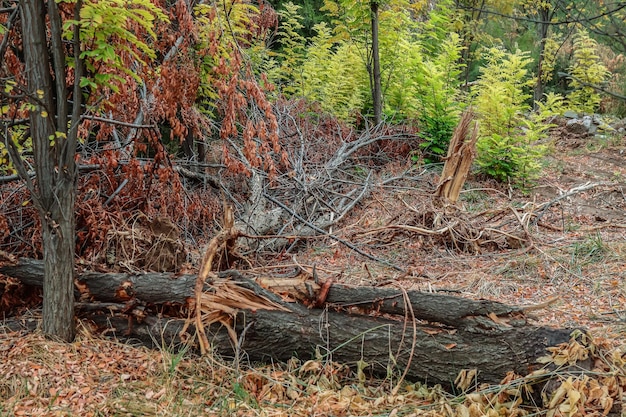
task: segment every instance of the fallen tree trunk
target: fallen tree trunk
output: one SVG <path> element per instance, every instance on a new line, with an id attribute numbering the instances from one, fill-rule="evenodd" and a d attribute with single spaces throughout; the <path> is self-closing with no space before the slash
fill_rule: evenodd
<path id="1" fill-rule="evenodd" d="M 492 329 L 484 332 L 443 329 L 433 326 L 419 326 L 415 335 L 399 321 L 317 310 L 311 310 L 307 315 L 278 311 L 259 310 L 255 312 L 245 311 L 238 316 L 235 330 L 240 337 L 241 346 L 235 347 L 227 331 L 221 326 L 215 325 L 207 330 L 214 352 L 223 357 L 233 357 L 244 354 L 247 360 L 254 362 L 286 361 L 295 356 L 303 360 L 315 358 L 316 349 L 327 359 L 349 365 L 355 370 L 358 360 L 370 364 L 367 370 L 379 375 L 386 375 L 390 368 L 398 375 L 406 371 L 406 378 L 450 387 L 460 371 L 464 369 L 478 369 L 478 382 L 499 383 L 509 370 L 524 375 L 537 368 L 535 359 L 546 354 L 546 347 L 569 340 L 571 330 L 527 326 L 496 331 Z M 138 341 L 147 346 L 181 346 L 180 335 L 186 320 L 159 318 L 150 315 L 140 322 L 130 322 L 125 316 L 91 313 L 83 316 L 121 340 Z M 23 321 L 17 320 L 11 324 L 7 321 L 3 324 L 17 330 L 25 325 Z"/>
<path id="2" fill-rule="evenodd" d="M 226 356 L 237 356 L 243 351 L 251 361 L 287 360 L 294 356 L 304 359 L 314 358 L 316 350 L 329 359 L 353 365 L 360 361 L 367 362 L 373 372 L 385 374 L 389 366 L 401 373 L 405 371 L 407 378 L 450 386 L 460 370 L 477 368 L 479 382 L 498 383 L 509 370 L 525 375 L 536 366 L 536 359 L 546 354 L 546 348 L 569 340 L 572 329 L 555 329 L 530 325 L 524 320 L 523 309 L 488 301 L 475 301 L 445 295 L 408 292 L 405 297 L 401 290 L 333 286 L 328 295 L 326 309 L 308 309 L 297 303 L 282 303 L 291 311 L 242 311 L 236 317 L 233 326 L 241 345 L 235 347 L 231 334 L 223 326 L 213 325 L 207 331 L 215 351 Z M 85 273 L 76 278 L 78 292 L 85 298 L 107 302 L 99 308 L 97 303 L 79 304 L 77 313 L 119 337 L 138 339 L 143 343 L 175 345 L 181 342 L 180 335 L 186 320 L 176 318 L 168 319 L 133 314 L 127 303 L 132 300 L 140 303 L 187 303 L 193 296 L 194 276 L 187 275 L 178 277 L 166 274 L 146 274 L 142 275 Z M 29 285 L 41 285 L 43 273 L 41 262 L 23 259 L 17 265 L 0 267 L 0 273 L 17 278 Z M 348 313 L 345 308 L 357 306 L 366 310 L 404 315 L 407 310 L 404 305 L 405 298 L 410 304 L 414 313 L 407 320 Z M 276 302 L 281 300 L 250 280 L 230 271 L 230 280 Z"/>
<path id="3" fill-rule="evenodd" d="M 82 272 L 76 279 L 77 286 L 76 293 L 77 297 L 105 302 L 125 302 L 131 299 L 136 299 L 146 303 L 160 304 L 165 303 L 178 303 L 185 304 L 193 294 L 197 275 L 178 275 L 167 273 L 114 273 Z M 479 316 L 494 314 L 499 317 L 524 312 L 528 307 L 512 306 L 488 300 L 474 300 L 435 293 L 408 291 L 407 296 L 410 301 L 415 318 L 457 327 L 464 320 L 470 320 Z M 383 313 L 404 315 L 406 311 L 403 291 L 396 289 L 369 287 L 351 287 L 343 285 L 333 285 L 325 301 L 333 308 L 342 309 L 354 307 L 366 310 L 375 310 Z M 16 278 L 26 285 L 41 287 L 43 282 L 43 262 L 38 260 L 22 258 L 16 264 L 0 266 L 0 273 Z M 305 293 L 303 281 L 300 279 L 260 278 L 261 283 L 264 288 L 280 288 L 280 292 L 297 293 Z M 224 271 L 217 274 L 223 278 L 243 279 L 238 271 Z"/>

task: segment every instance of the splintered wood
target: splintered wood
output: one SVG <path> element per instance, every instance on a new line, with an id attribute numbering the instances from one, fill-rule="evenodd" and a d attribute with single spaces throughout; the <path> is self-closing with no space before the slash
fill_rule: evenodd
<path id="1" fill-rule="evenodd" d="M 471 109 L 467 109 L 463 114 L 459 123 L 455 130 L 449 146 L 448 152 L 442 174 L 441 180 L 435 193 L 436 196 L 453 203 L 457 201 L 470 169 L 476 155 L 476 144 L 478 137 L 478 123 L 474 121 L 474 115 Z"/>
<path id="2" fill-rule="evenodd" d="M 285 310 L 287 309 L 227 279 L 219 278 L 213 270 L 216 264 L 219 266 L 219 257 L 225 253 L 234 253 L 236 240 L 241 234 L 234 226 L 234 216 L 231 207 L 225 206 L 224 213 L 223 230 L 211 240 L 203 257 L 194 291 L 195 295 L 194 309 L 195 313 L 194 322 L 200 348 L 202 354 L 206 354 L 211 348 L 204 328 L 218 322 L 225 326 L 234 344 L 238 343 L 237 337 L 233 324 L 235 317 L 240 310 L 255 310 L 259 309 L 274 310 Z M 193 320 L 189 318 L 180 334 L 184 334 Z M 205 284 L 208 280 L 211 288 L 205 292 Z"/>

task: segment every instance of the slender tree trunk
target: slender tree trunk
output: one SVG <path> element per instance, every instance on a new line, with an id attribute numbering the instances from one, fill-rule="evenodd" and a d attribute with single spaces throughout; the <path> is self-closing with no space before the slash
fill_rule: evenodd
<path id="1" fill-rule="evenodd" d="M 372 77 L 373 81 L 372 90 L 373 105 L 375 124 L 378 125 L 382 122 L 382 99 L 381 76 L 380 64 L 379 45 L 379 36 L 378 32 L 379 28 L 379 5 L 377 0 L 373 0 L 370 2 L 371 16 L 372 42 Z"/>
<path id="2" fill-rule="evenodd" d="M 472 68 L 472 61 L 473 57 L 472 52 L 472 45 L 474 44 L 476 27 L 481 18 L 485 5 L 485 0 L 456 0 L 455 5 L 457 10 L 461 15 L 464 23 L 464 27 L 461 33 L 463 49 L 461 52 L 461 62 L 464 66 L 462 77 L 464 84 L 464 88 L 468 89 L 470 73 Z"/>
<path id="3" fill-rule="evenodd" d="M 550 13 L 549 8 L 541 7 L 539 14 L 541 22 L 538 24 L 539 48 L 539 56 L 538 63 L 537 78 L 534 90 L 534 101 L 533 105 L 534 109 L 537 109 L 537 104 L 542 98 L 544 90 L 543 75 L 543 65 L 545 58 L 545 43 L 548 36 Z"/>
<path id="4" fill-rule="evenodd" d="M 53 97 L 54 91 L 49 54 L 44 0 L 20 0 L 26 76 L 31 107 L 30 114 L 30 132 L 33 142 L 35 169 L 37 176 L 37 192 L 33 197 L 41 218 L 45 272 L 43 290 L 43 330 L 45 334 L 67 341 L 73 340 L 75 333 L 73 317 L 74 304 L 73 291 L 75 222 L 74 217 L 74 207 L 76 183 L 76 166 L 74 162 L 75 146 L 62 135 L 57 137 L 56 132 L 67 133 L 65 73 L 59 66 L 64 59 L 60 37 L 60 22 L 55 4 L 50 10 L 52 25 L 51 31 L 53 60 L 56 66 L 57 84 L 62 83 L 57 90 L 57 100 L 64 103 L 59 108 L 65 113 L 59 118 Z M 61 127 L 56 124 L 60 121 L 64 122 Z"/>

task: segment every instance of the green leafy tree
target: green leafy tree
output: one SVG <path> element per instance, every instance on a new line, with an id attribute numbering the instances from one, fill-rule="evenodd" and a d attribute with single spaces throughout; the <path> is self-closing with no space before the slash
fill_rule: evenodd
<path id="1" fill-rule="evenodd" d="M 626 51 L 626 5 L 622 2 L 547 0 L 536 1 L 524 0 L 507 1 L 491 0 L 455 0 L 454 4 L 458 11 L 456 21 L 464 42 L 464 60 L 467 64 L 465 78 L 468 83 L 478 76 L 477 68 L 481 63 L 482 51 L 494 45 L 502 45 L 510 51 L 517 49 L 529 51 L 535 59 L 531 70 L 536 74 L 533 99 L 535 103 L 542 100 L 545 91 L 565 91 L 567 82 L 572 81 L 569 86 L 582 87 L 572 98 L 576 101 L 591 101 L 581 106 L 587 111 L 597 106 L 598 97 L 590 94 L 594 89 L 585 79 L 590 74 L 573 75 L 570 70 L 575 64 L 570 44 L 587 42 L 578 36 L 578 28 L 586 31 L 590 39 L 600 43 L 594 51 L 611 70 L 617 69 L 612 64 L 613 57 Z M 616 92 L 618 97 L 624 95 L 623 87 L 616 81 L 620 76 L 616 73 L 609 83 L 594 84 L 596 94 L 604 88 L 610 95 L 612 90 Z M 593 71 L 597 70 L 591 58 L 589 62 Z M 592 47 L 581 45 L 582 49 L 591 51 Z M 598 80 L 602 78 L 592 73 L 592 78 Z M 553 74 L 559 74 L 559 78 L 554 78 Z"/>
<path id="2" fill-rule="evenodd" d="M 575 35 L 573 44 L 574 48 L 573 53 L 573 57 L 569 69 L 569 75 L 571 79 L 570 85 L 574 89 L 568 96 L 568 100 L 571 107 L 580 111 L 588 113 L 593 113 L 597 108 L 601 99 L 599 92 L 594 87 L 600 86 L 606 81 L 610 74 L 606 67 L 601 61 L 597 53 L 598 47 L 598 42 L 591 38 L 586 31 L 581 30 Z"/>
<path id="3" fill-rule="evenodd" d="M 477 145 L 478 155 L 476 160 L 482 172 L 500 181 L 510 181 L 518 186 L 536 178 L 540 172 L 540 159 L 547 151 L 547 147 L 538 141 L 545 136 L 548 125 L 544 120 L 559 111 L 563 100 L 555 95 L 550 95 L 546 105 L 542 106 L 539 114 L 529 119 L 527 115 L 531 109 L 529 101 L 532 96 L 530 89 L 535 82 L 526 69 L 532 62 L 528 52 L 517 51 L 513 54 L 501 48 L 492 48 L 486 56 L 486 65 L 481 68 L 481 75 L 472 93 L 480 127 L 480 135 Z"/>
<path id="4" fill-rule="evenodd" d="M 420 1 L 411 3 L 401 0 L 392 0 L 384 2 L 372 0 L 368 2 L 363 2 L 356 0 L 326 0 L 324 10 L 334 17 L 335 33 L 338 38 L 353 43 L 362 59 L 362 63 L 368 76 L 372 110 L 374 114 L 374 123 L 379 123 L 382 118 L 384 103 L 384 91 L 385 79 L 390 79 L 390 74 L 394 69 L 394 61 L 390 58 L 397 53 L 399 49 L 388 46 L 398 44 L 401 35 L 407 33 L 413 22 L 411 15 L 416 14 L 425 6 L 425 2 Z"/>
<path id="5" fill-rule="evenodd" d="M 454 0 L 454 9 L 453 20 L 454 30 L 461 36 L 463 72 L 462 78 L 466 86 L 470 82 L 474 72 L 480 63 L 480 52 L 483 45 L 492 45 L 501 43 L 502 41 L 499 36 L 493 36 L 488 29 L 490 24 L 494 23 L 498 19 L 491 18 L 494 14 L 498 16 L 503 15 L 508 15 L 512 13 L 517 1 L 503 0 Z"/>

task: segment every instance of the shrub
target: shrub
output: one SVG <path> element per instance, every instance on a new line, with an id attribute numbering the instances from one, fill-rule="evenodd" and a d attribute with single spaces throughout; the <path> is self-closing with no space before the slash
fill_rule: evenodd
<path id="1" fill-rule="evenodd" d="M 599 93 L 591 85 L 600 85 L 605 82 L 610 74 L 607 68 L 602 62 L 596 51 L 598 50 L 598 44 L 594 39 L 590 38 L 587 32 L 581 30 L 574 36 L 574 43 L 573 58 L 568 70 L 572 78 L 570 85 L 575 89 L 568 96 L 570 105 L 573 109 L 587 113 L 592 113 L 598 108 L 601 98 Z"/>
<path id="2" fill-rule="evenodd" d="M 486 56 L 486 64 L 481 70 L 481 76 L 472 92 L 480 126 L 480 136 L 477 146 L 478 153 L 476 161 L 483 173 L 500 181 L 509 181 L 517 185 L 522 185 L 536 178 L 540 172 L 540 159 L 547 151 L 547 146 L 540 144 L 540 140 L 546 137 L 547 131 L 550 126 L 545 120 L 562 111 L 563 98 L 553 94 L 546 96 L 546 103 L 539 106 L 539 112 L 528 115 L 531 109 L 529 102 L 531 96 L 530 89 L 535 80 L 530 77 L 526 68 L 532 61 L 528 52 L 518 51 L 511 53 L 499 48 L 492 48 Z"/>

